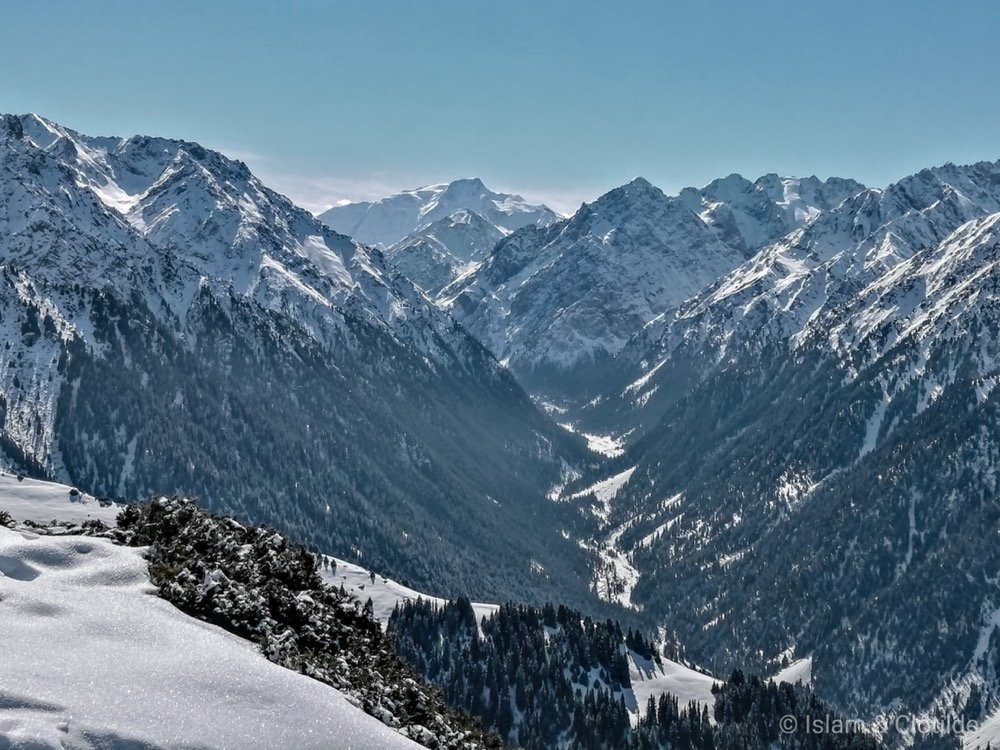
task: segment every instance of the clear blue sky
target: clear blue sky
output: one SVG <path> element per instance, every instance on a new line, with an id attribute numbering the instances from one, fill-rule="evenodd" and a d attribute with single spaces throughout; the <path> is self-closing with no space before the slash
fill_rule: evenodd
<path id="1" fill-rule="evenodd" d="M 34 111 L 90 134 L 148 133 L 193 139 L 242 158 L 261 175 L 309 208 L 461 176 L 481 176 L 489 185 L 547 199 L 563 211 L 639 174 L 670 191 L 736 171 L 752 178 L 766 172 L 852 176 L 877 186 L 934 163 L 1000 159 L 1000 48 L 1000 2 L 847 1 L 617 2 L 374 0 L 295 2 L 202 1 L 40 2 L 4 3 L 1 31 L 0 111 Z"/>

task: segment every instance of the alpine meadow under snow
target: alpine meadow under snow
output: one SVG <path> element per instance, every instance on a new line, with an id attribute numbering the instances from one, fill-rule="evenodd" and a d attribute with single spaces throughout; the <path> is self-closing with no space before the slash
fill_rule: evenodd
<path id="1" fill-rule="evenodd" d="M 90 137 L 36 115 L 4 115 L 0 121 L 0 748 L 297 747 L 756 750 L 767 748 L 969 748 L 1000 744 L 1000 162 L 930 167 L 882 188 L 843 178 L 732 175 L 669 195 L 639 176 L 564 216 L 468 178 L 311 214 L 263 183 L 245 164 L 192 142 L 153 137 Z M 808 723 L 851 719 L 850 731 L 814 733 Z"/>

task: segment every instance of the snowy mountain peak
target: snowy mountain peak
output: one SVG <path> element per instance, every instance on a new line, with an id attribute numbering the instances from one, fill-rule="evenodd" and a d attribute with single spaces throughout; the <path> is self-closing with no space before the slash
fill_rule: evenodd
<path id="1" fill-rule="evenodd" d="M 654 190 L 658 192 L 662 192 L 648 180 L 641 176 L 637 176 L 621 187 L 626 190 L 645 191 Z"/>
<path id="2" fill-rule="evenodd" d="M 752 182 L 736 172 L 698 189 L 688 188 L 671 197 L 641 176 L 583 205 L 571 218 L 546 228 L 526 228 L 500 241 L 491 255 L 440 292 L 440 299 L 516 373 L 557 399 L 564 395 L 567 369 L 589 368 L 586 377 L 601 378 L 602 362 L 618 354 L 633 336 L 637 336 L 669 309 L 683 303 L 733 270 L 761 248 L 809 226 L 865 189 L 854 180 L 784 177 L 769 173 Z"/>
<path id="3" fill-rule="evenodd" d="M 488 190 L 480 178 L 460 178 L 442 186 L 441 196 L 450 196 L 457 200 L 480 200 L 488 195 L 493 196 L 498 195 Z"/>
<path id="4" fill-rule="evenodd" d="M 637 178 L 582 206 L 575 216 L 546 228 L 527 227 L 500 241 L 485 262 L 444 290 L 441 296 L 465 325 L 490 346 L 496 356 L 525 378 L 597 362 L 617 353 L 631 336 L 667 308 L 680 303 L 739 263 L 743 256 L 720 241 L 715 232 L 677 198 L 670 198 L 644 178 Z"/>
<path id="5" fill-rule="evenodd" d="M 825 181 L 813 176 L 805 178 L 781 177 L 774 173 L 766 174 L 753 182 L 736 173 L 713 181 L 703 188 L 686 188 L 680 192 L 678 199 L 701 217 L 703 221 L 714 229 L 725 243 L 740 250 L 748 257 L 761 247 L 813 221 L 822 214 L 837 207 L 845 200 L 863 191 L 864 186 L 853 180 L 831 178 Z"/>
<path id="6" fill-rule="evenodd" d="M 477 262 L 481 261 L 508 232 L 494 224 L 480 214 L 467 209 L 461 209 L 450 215 L 433 222 L 411 234 L 385 251 L 390 263 L 433 298 L 447 285 L 470 270 Z"/>
<path id="7" fill-rule="evenodd" d="M 718 178 L 709 183 L 702 191 L 692 188 L 684 189 L 699 193 L 703 193 L 712 196 L 715 200 L 728 202 L 737 200 L 742 196 L 752 193 L 758 185 L 762 186 L 768 182 L 770 177 L 780 180 L 777 175 L 767 175 L 759 179 L 757 183 L 752 182 L 738 173 L 732 173 L 726 177 Z"/>
<path id="8" fill-rule="evenodd" d="M 629 182 L 613 189 L 600 196 L 592 202 L 583 204 L 579 210 L 565 222 L 565 231 L 571 233 L 603 233 L 614 230 L 621 231 L 625 224 L 636 222 L 641 224 L 664 223 L 670 215 L 670 221 L 697 221 L 697 216 L 673 198 L 667 196 L 657 187 L 642 177 L 637 177 Z"/>
<path id="9" fill-rule="evenodd" d="M 529 224 L 549 225 L 559 217 L 546 206 L 528 203 L 519 195 L 493 192 L 478 178 L 467 178 L 405 191 L 376 201 L 352 203 L 332 208 L 318 217 L 328 226 L 361 242 L 385 249 L 434 222 L 461 210 L 471 211 L 479 214 L 505 232 L 513 231 Z"/>
<path id="10" fill-rule="evenodd" d="M 627 183 L 604 194 L 595 201 L 595 205 L 606 205 L 611 203 L 626 202 L 633 204 L 640 204 L 647 201 L 661 201 L 666 199 L 666 195 L 661 190 L 646 179 L 640 176 L 635 178 Z"/>
<path id="11" fill-rule="evenodd" d="M 762 340 L 787 341 L 796 346 L 824 341 L 839 353 L 855 352 L 861 337 L 898 326 L 915 304 L 930 307 L 929 283 L 913 284 L 919 274 L 914 260 L 955 244 L 952 234 L 984 220 L 992 227 L 992 217 L 1000 212 L 1000 163 L 981 162 L 966 166 L 947 165 L 923 170 L 882 189 L 863 189 L 769 245 L 676 310 L 668 319 L 658 354 L 645 351 L 634 356 L 659 367 L 673 348 L 700 340 L 713 357 L 732 356 L 734 350 L 757 348 Z M 826 190 L 830 201 L 855 183 L 781 178 L 786 196 L 785 206 L 801 206 Z M 950 275 L 953 282 L 972 285 L 972 268 Z M 639 390 L 650 392 L 658 387 L 654 377 Z M 894 342 L 898 333 L 894 331 L 884 339 Z M 884 343 L 871 351 L 882 352 Z M 987 237 L 976 242 L 989 244 Z"/>
<path id="12" fill-rule="evenodd" d="M 197 289 L 207 285 L 224 294 L 232 292 L 294 318 L 322 342 L 339 334 L 346 309 L 425 349 L 436 336 L 452 330 L 446 315 L 431 306 L 408 281 L 392 273 L 383 257 L 328 229 L 319 220 L 261 183 L 244 164 L 192 142 L 144 136 L 92 138 L 35 115 L 4 117 L 6 137 L 0 144 L 14 177 L 0 176 L 0 195 L 7 211 L 0 210 L 0 259 L 16 260 L 18 269 L 55 283 L 88 282 L 98 288 L 111 285 L 122 290 L 140 290 L 154 308 L 184 318 Z"/>
<path id="13" fill-rule="evenodd" d="M 481 213 L 489 213 L 491 209 L 498 210 L 508 198 L 517 200 L 519 196 L 503 196 L 490 192 L 479 178 L 460 179 L 444 185 L 431 187 L 436 193 L 433 199 L 422 207 L 419 215 L 420 225 L 425 225 L 427 221 L 460 210 L 469 210 Z"/>

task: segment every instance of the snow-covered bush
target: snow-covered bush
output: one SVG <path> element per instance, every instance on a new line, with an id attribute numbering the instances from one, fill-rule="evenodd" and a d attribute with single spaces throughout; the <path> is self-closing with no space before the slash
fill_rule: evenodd
<path id="1" fill-rule="evenodd" d="M 388 637 L 357 598 L 323 583 L 319 575 L 317 556 L 271 529 L 243 525 L 230 518 L 210 514 L 186 499 L 160 498 L 146 504 L 130 506 L 119 516 L 119 534 L 123 542 L 148 548 L 150 573 L 162 596 L 186 612 L 258 642 L 268 659 L 338 688 L 365 711 L 418 742 L 432 748 L 500 748 L 500 740 L 481 731 L 473 718 L 447 707 L 438 689 L 421 684 L 415 672 L 396 655 Z"/>

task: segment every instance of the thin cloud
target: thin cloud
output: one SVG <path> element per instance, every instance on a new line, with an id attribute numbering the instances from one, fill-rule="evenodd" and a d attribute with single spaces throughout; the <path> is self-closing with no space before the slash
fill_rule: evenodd
<path id="1" fill-rule="evenodd" d="M 355 178 L 351 177 L 320 177 L 307 175 L 272 172 L 266 168 L 254 171 L 269 186 L 285 195 L 298 205 L 316 214 L 320 213 L 334 206 L 361 201 L 376 200 L 415 186 L 403 180 L 368 177 Z"/>

